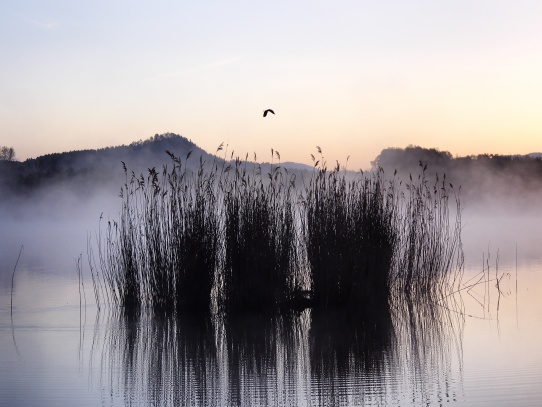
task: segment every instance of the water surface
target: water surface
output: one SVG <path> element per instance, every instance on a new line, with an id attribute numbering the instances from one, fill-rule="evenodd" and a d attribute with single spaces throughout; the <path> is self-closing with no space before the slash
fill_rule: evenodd
<path id="1" fill-rule="evenodd" d="M 94 303 L 88 267 L 83 263 L 85 289 L 81 295 L 75 260 L 79 253 L 86 251 L 86 236 L 61 229 L 49 234 L 21 228 L 16 239 L 6 240 L 0 250 L 0 405 L 20 406 L 125 405 L 270 405 L 274 406 L 351 405 L 434 405 L 481 406 L 537 405 L 542 398 L 542 350 L 540 346 L 542 319 L 542 259 L 536 257 L 536 250 L 529 250 L 529 256 L 519 250 L 517 268 L 514 239 L 510 238 L 497 249 L 499 243 L 480 242 L 467 234 L 465 244 L 485 246 L 476 255 L 468 252 L 462 291 L 438 303 L 395 297 L 389 314 L 365 320 L 340 312 L 319 314 L 310 310 L 276 315 L 248 315 L 236 318 L 220 318 L 215 315 L 156 316 L 143 313 L 127 314 L 103 306 L 99 312 Z M 10 308 L 12 275 L 19 248 L 17 240 L 27 241 L 15 274 L 12 313 Z"/>

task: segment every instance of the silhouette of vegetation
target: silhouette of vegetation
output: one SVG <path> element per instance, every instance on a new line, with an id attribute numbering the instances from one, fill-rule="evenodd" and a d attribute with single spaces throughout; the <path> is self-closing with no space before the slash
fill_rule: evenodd
<path id="1" fill-rule="evenodd" d="M 15 159 L 15 151 L 13 147 L 2 146 L 1 148 L 0 146 L 0 161 L 14 161 Z"/>
<path id="2" fill-rule="evenodd" d="M 303 229 L 305 243 L 311 276 L 314 306 L 320 309 L 340 307 L 356 307 L 359 313 L 382 310 L 386 312 L 390 293 L 394 291 L 415 291 L 420 294 L 445 290 L 448 282 L 459 279 L 452 271 L 461 269 L 462 255 L 460 236 L 461 222 L 461 209 L 458 195 L 453 195 L 455 202 L 455 222 L 450 223 L 449 196 L 454 187 L 445 183 L 445 178 L 439 183 L 439 177 L 431 187 L 426 176 L 426 166 L 422 166 L 420 175 L 404 185 L 395 175 L 389 180 L 385 180 L 383 170 L 379 169 L 371 174 L 347 180 L 338 165 L 333 171 L 327 171 L 325 164 L 311 180 L 306 190 L 305 200 L 306 224 Z"/>
<path id="3" fill-rule="evenodd" d="M 372 175 L 358 177 L 350 181 L 341 173 L 338 165 L 334 170 L 328 172 L 324 164 L 318 172 L 310 181 L 305 193 L 304 207 L 306 224 L 303 228 L 308 261 L 312 279 L 314 306 L 323 309 L 346 306 L 355 306 L 362 310 L 375 309 L 375 301 L 382 300 L 386 308 L 390 282 L 389 279 L 395 248 L 398 241 L 398 215 L 397 188 L 392 182 L 386 187 L 379 171 Z"/>
<path id="4" fill-rule="evenodd" d="M 450 278 L 452 271 L 461 266 L 459 197 L 455 195 L 457 222 L 450 224 L 448 208 L 449 189 L 443 182 L 430 188 L 423 168 L 417 180 L 404 185 L 397 179 L 386 181 L 381 170 L 368 174 L 361 173 L 351 177 L 337 167 L 329 172 L 323 161 L 304 187 L 295 187 L 295 178 L 279 165 L 270 166 L 270 172 L 263 175 L 260 168 L 238 159 L 227 165 L 225 160 L 215 160 L 208 167 L 200 157 L 198 172 L 190 172 L 187 163 L 190 153 L 183 160 L 168 152 L 173 164 L 171 171 L 165 165 L 160 175 L 153 167 L 146 177 L 129 172 L 124 162 L 125 181 L 120 193 L 123 200 L 120 222 L 109 222 L 103 239 L 100 234 L 99 256 L 106 295 L 114 303 L 127 308 L 150 307 L 155 310 L 191 310 L 206 311 L 215 306 L 229 314 L 257 311 L 312 307 L 322 310 L 337 308 L 356 310 L 357 314 L 387 312 L 389 299 L 394 290 L 413 292 L 419 295 L 441 291 L 457 280 L 456 275 Z M 271 151 L 280 160 L 279 153 Z"/>
<path id="5" fill-rule="evenodd" d="M 223 195 L 224 219 L 225 260 L 222 283 L 225 307 L 231 312 L 255 308 L 260 309 L 290 300 L 294 288 L 291 270 L 295 267 L 296 243 L 297 239 L 296 234 L 293 195 L 293 179 L 289 178 L 287 171 L 282 171 L 279 166 L 275 166 L 268 175 L 268 183 L 261 177 L 261 168 L 254 168 L 251 174 L 238 158 L 231 172 L 223 173 L 220 186 Z"/>
<path id="6" fill-rule="evenodd" d="M 0 161 L 0 198 L 6 201 L 13 194 L 38 191 L 56 184 L 68 185 L 86 195 L 101 182 L 123 186 L 121 218 L 107 224 L 100 238 L 101 273 L 96 292 L 108 301 L 128 307 L 147 306 L 157 309 L 201 309 L 217 305 L 231 314 L 248 308 L 311 307 L 322 309 L 341 307 L 355 308 L 359 311 L 385 309 L 390 295 L 399 290 L 423 293 L 441 290 L 461 277 L 452 272 L 461 261 L 459 184 L 461 188 L 461 201 L 473 199 L 474 184 L 482 191 L 495 193 L 497 179 L 502 194 L 528 196 L 534 199 L 542 188 L 542 161 L 540 157 L 483 155 L 455 158 L 448 152 L 411 146 L 405 149 L 386 149 L 375 159 L 373 171 L 356 174 L 336 167 L 328 171 L 322 156 L 311 170 L 290 170 L 274 163 L 263 164 L 207 154 L 185 138 L 172 134 L 163 134 L 127 146 L 49 155 L 25 161 Z M 157 171 L 153 163 L 162 162 L 165 149 L 171 152 L 172 167 Z M 117 170 L 121 160 L 125 163 L 125 174 Z M 273 159 L 281 160 L 279 154 L 272 151 Z M 399 176 L 390 176 L 397 168 Z M 437 178 L 432 173 L 445 174 Z"/>
<path id="7" fill-rule="evenodd" d="M 218 260 L 220 239 L 218 214 L 215 210 L 216 198 L 215 171 L 205 172 L 201 162 L 199 171 L 195 174 L 186 172 L 186 165 L 171 153 L 174 168 L 170 171 L 164 166 L 161 176 L 154 169 L 148 169 L 148 177 L 132 175 L 130 179 L 125 163 L 123 163 L 126 180 L 120 192 L 123 202 L 120 222 L 108 222 L 105 247 L 98 247 L 104 277 L 110 292 L 110 298 L 124 307 L 135 307 L 147 304 L 159 310 L 186 309 L 201 309 L 209 307 L 211 290 L 214 284 L 216 264 Z"/>
<path id="8" fill-rule="evenodd" d="M 462 185 L 462 201 L 470 206 L 475 205 L 490 207 L 497 201 L 501 205 L 508 205 L 519 206 L 521 210 L 540 208 L 538 204 L 541 197 L 542 185 L 542 154 L 536 153 L 525 155 L 511 155 L 483 154 L 460 157 L 454 157 L 448 152 L 414 146 L 409 146 L 405 149 L 397 148 L 385 148 L 372 163 L 373 169 L 384 168 L 387 173 L 391 173 L 395 170 L 402 174 L 416 173 L 419 161 L 427 164 L 432 174 L 446 174 L 448 182 L 457 186 Z"/>
<path id="9" fill-rule="evenodd" d="M 147 177 L 130 175 L 125 165 L 126 180 L 121 191 L 123 202 L 120 221 L 109 222 L 99 252 L 103 278 L 108 291 L 107 297 L 124 307 L 150 306 L 156 309 L 206 310 L 212 301 L 229 312 L 252 308 L 263 309 L 283 302 L 290 297 L 293 287 L 289 273 L 294 262 L 296 240 L 291 192 L 292 186 L 283 182 L 284 174 L 277 166 L 267 183 L 254 171 L 250 176 L 239 159 L 234 168 L 225 167 L 223 161 L 215 161 L 207 172 L 202 159 L 197 173 L 189 171 L 186 163 L 191 153 L 183 161 L 169 152 L 174 168 L 169 171 L 165 165 L 161 174 L 150 168 Z"/>

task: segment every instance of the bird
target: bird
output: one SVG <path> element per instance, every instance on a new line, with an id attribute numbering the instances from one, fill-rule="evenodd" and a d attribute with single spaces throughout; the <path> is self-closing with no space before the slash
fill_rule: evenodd
<path id="1" fill-rule="evenodd" d="M 268 109 L 264 111 L 263 116 L 264 117 L 266 117 L 268 113 L 270 113 L 275 114 L 273 110 L 272 109 Z"/>

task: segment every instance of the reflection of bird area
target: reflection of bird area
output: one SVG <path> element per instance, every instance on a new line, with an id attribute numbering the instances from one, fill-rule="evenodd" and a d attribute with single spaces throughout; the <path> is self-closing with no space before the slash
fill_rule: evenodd
<path id="1" fill-rule="evenodd" d="M 263 117 L 266 117 L 268 113 L 272 113 L 273 115 L 275 114 L 273 110 L 271 109 L 266 109 L 263 114 Z"/>

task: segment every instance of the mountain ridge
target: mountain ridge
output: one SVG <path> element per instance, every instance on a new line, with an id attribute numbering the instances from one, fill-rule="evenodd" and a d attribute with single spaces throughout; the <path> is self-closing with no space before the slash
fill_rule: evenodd
<path id="1" fill-rule="evenodd" d="M 102 190 L 110 194 L 118 194 L 118 190 L 133 174 L 147 176 L 150 169 L 155 168 L 159 173 L 176 165 L 166 152 L 172 153 L 189 172 L 199 168 L 200 162 L 225 168 L 232 161 L 209 153 L 187 138 L 173 133 L 155 134 L 144 142 L 140 140 L 127 145 L 49 154 L 23 161 L 0 161 L 0 201 L 9 200 L 13 197 L 28 197 L 40 191 L 67 190 L 78 196 L 85 197 Z M 405 148 L 385 148 L 372 163 L 372 170 L 384 169 L 386 176 L 390 178 L 397 171 L 399 178 L 408 183 L 409 176 L 420 176 L 422 172 L 430 180 L 445 176 L 446 182 L 463 186 L 462 194 L 467 200 L 486 203 L 495 198 L 507 200 L 522 200 L 535 207 L 542 192 L 542 153 L 533 153 L 522 155 L 508 155 L 480 154 L 475 156 L 453 157 L 451 153 L 434 148 L 424 148 L 412 145 Z M 297 181 L 300 185 L 318 169 L 312 166 L 288 161 L 288 162 L 261 163 L 247 162 L 243 164 L 248 171 L 259 167 L 256 172 L 263 174 L 270 173 L 277 167 L 286 168 L 290 174 L 296 174 Z M 122 168 L 126 165 L 126 174 Z"/>

